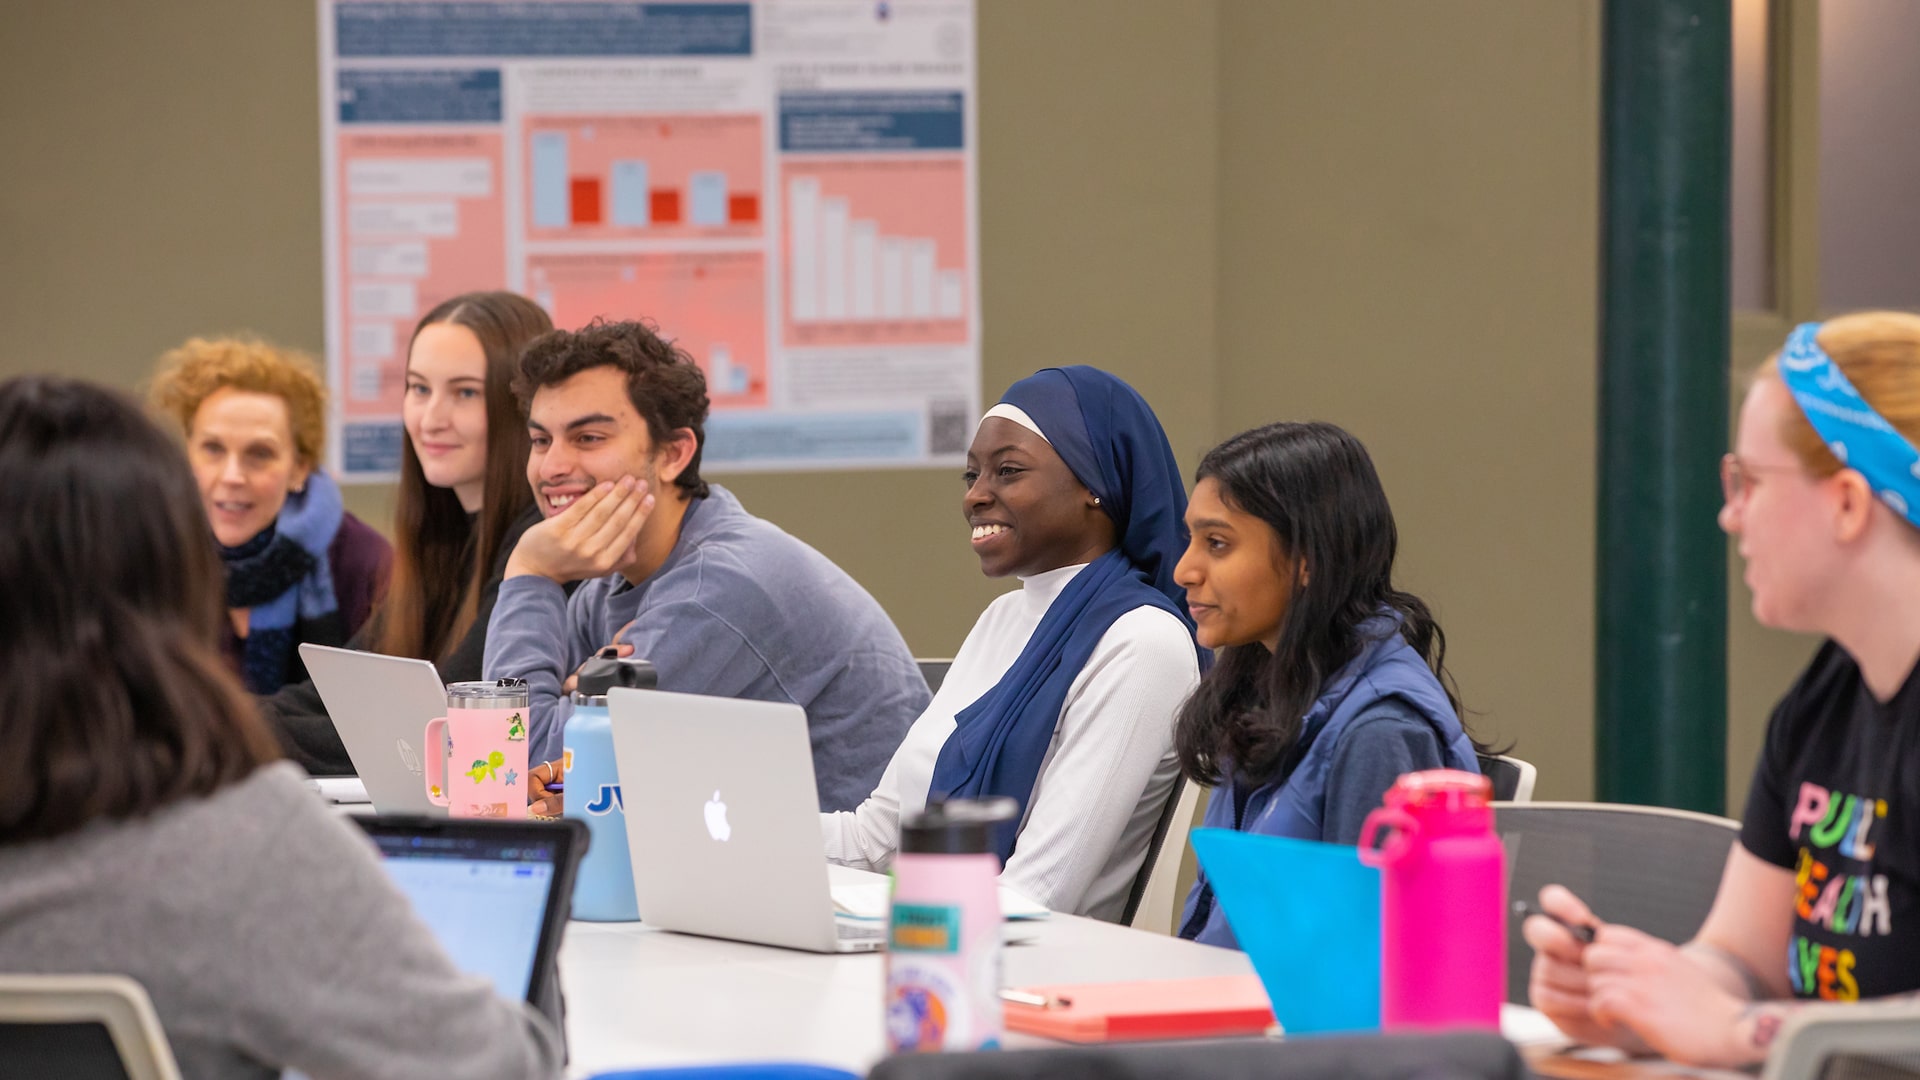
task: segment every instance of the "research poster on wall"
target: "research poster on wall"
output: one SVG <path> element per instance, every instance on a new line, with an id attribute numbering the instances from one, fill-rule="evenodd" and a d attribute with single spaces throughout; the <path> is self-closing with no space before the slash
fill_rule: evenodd
<path id="1" fill-rule="evenodd" d="M 974 12 L 973 0 L 775 0 L 651 3 L 556 0 L 319 0 L 327 356 L 333 400 L 332 467 L 349 482 L 392 479 L 402 461 L 401 407 L 410 334 L 421 315 L 460 292 L 505 288 L 533 297 L 566 330 L 597 320 L 646 319 L 704 369 L 712 405 L 703 464 L 717 471 L 945 466 L 961 462 L 981 402 Z"/>

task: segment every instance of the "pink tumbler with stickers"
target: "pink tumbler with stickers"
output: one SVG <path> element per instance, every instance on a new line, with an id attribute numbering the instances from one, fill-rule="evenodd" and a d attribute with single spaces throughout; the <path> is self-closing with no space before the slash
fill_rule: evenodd
<path id="1" fill-rule="evenodd" d="M 516 679 L 493 682 L 463 682 L 449 685 L 447 715 L 427 722 L 424 735 L 426 758 L 423 777 L 430 802 L 448 808 L 450 816 L 523 819 L 528 816 L 527 780 L 528 764 L 528 695 L 524 682 Z"/>
<path id="2" fill-rule="evenodd" d="M 1381 1024 L 1384 1031 L 1464 1027 L 1498 1030 L 1506 976 L 1506 929 L 1504 848 L 1494 828 L 1490 781 L 1477 774 L 1454 770 L 1432 770 L 1402 775 L 1385 795 L 1384 806 L 1367 816 L 1359 843 L 1360 860 L 1381 871 Z"/>

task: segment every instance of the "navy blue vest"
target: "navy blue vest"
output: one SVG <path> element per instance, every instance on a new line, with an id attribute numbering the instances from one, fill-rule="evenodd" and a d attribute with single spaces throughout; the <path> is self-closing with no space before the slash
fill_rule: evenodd
<path id="1" fill-rule="evenodd" d="M 1304 718 L 1300 741 L 1307 748 L 1295 767 L 1281 779 L 1246 792 L 1231 774 L 1214 790 L 1200 827 L 1233 829 L 1289 838 L 1322 841 L 1328 776 L 1338 745 L 1349 726 L 1379 702 L 1390 697 L 1406 704 L 1434 727 L 1447 767 L 1478 773 L 1476 753 L 1436 676 L 1398 632 L 1397 621 L 1381 615 L 1363 625 L 1361 635 L 1368 640 L 1362 651 L 1330 680 Z M 1237 943 L 1201 872 L 1190 894 L 1179 926 L 1188 927 L 1204 894 L 1210 909 L 1195 941 L 1237 948 Z"/>

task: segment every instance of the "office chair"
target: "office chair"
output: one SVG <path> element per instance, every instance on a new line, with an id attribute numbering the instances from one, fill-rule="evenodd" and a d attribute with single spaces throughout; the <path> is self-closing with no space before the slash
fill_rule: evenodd
<path id="1" fill-rule="evenodd" d="M 940 659 L 936 658 L 916 658 L 916 663 L 930 690 L 937 693 L 945 677 L 953 662 L 951 658 Z"/>
<path id="2" fill-rule="evenodd" d="M 1213 1040 L 1172 1043 L 1090 1045 L 1066 1048 L 899 1055 L 882 1060 L 869 1074 L 868 1080 L 1269 1080 L 1274 1077 L 1304 1080 L 1522 1080 L 1528 1075 L 1516 1048 L 1492 1032 L 1459 1032 L 1438 1035 L 1324 1036 L 1283 1042 L 1268 1040 Z"/>
<path id="3" fill-rule="evenodd" d="M 149 997 L 139 983 L 122 975 L 32 975 L 0 974 L 0 1060 L 7 1075 L 59 1077 L 63 1080 L 180 1080 L 179 1070 Z"/>
<path id="4" fill-rule="evenodd" d="M 1913 1080 L 1920 1077 L 1920 1004 L 1910 1000 L 1807 1006 L 1791 1018 L 1783 1028 L 1762 1072 L 1762 1080 Z"/>
<path id="5" fill-rule="evenodd" d="M 1711 907 L 1729 850 L 1738 835 L 1739 823 L 1713 815 L 1664 808 L 1613 804 L 1565 802 L 1503 803 L 1495 803 L 1496 827 L 1507 847 L 1510 901 L 1535 902 L 1540 888 L 1555 882 L 1581 897 L 1601 920 L 1629 925 L 1668 941 L 1682 944 L 1696 933 Z M 1521 916 L 1510 908 L 1508 915 L 1508 1002 L 1526 1004 L 1528 979 L 1533 953 L 1520 935 Z"/>
<path id="6" fill-rule="evenodd" d="M 1174 785 L 1123 913 L 1121 924 L 1165 934 L 1173 933 L 1182 902 L 1178 879 L 1189 835 L 1197 818 L 1201 788 L 1177 776 Z"/>
<path id="7" fill-rule="evenodd" d="M 1499 801 L 1525 803 L 1531 801 L 1537 775 L 1535 766 L 1524 760 L 1506 755 L 1476 754 L 1481 773 L 1493 783 L 1494 798 Z"/>

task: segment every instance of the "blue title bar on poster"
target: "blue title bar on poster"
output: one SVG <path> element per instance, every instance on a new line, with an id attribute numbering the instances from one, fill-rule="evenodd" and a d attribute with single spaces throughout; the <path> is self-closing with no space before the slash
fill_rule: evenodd
<path id="1" fill-rule="evenodd" d="M 780 149 L 785 152 L 960 150 L 964 148 L 964 98 L 961 92 L 935 91 L 889 91 L 885 92 L 801 92 L 780 95 Z"/>
<path id="2" fill-rule="evenodd" d="M 341 59 L 372 57 L 575 57 L 752 56 L 752 17 L 749 3 L 485 2 L 414 2 L 342 2 L 335 8 L 335 51 Z"/>
<path id="3" fill-rule="evenodd" d="M 777 415 L 717 411 L 708 417 L 703 461 L 717 465 L 748 462 L 893 461 L 911 460 L 925 454 L 926 436 L 921 416 L 913 412 L 895 412 Z"/>
<path id="4" fill-rule="evenodd" d="M 401 466 L 403 429 L 401 422 L 376 422 L 348 423 L 343 426 L 342 461 L 346 473 L 377 474 L 397 472 Z"/>
<path id="5" fill-rule="evenodd" d="M 498 69 L 446 70 L 344 69 L 338 72 L 339 122 L 392 124 L 419 123 L 447 124 L 468 123 L 498 124 L 502 119 L 502 75 Z"/>

